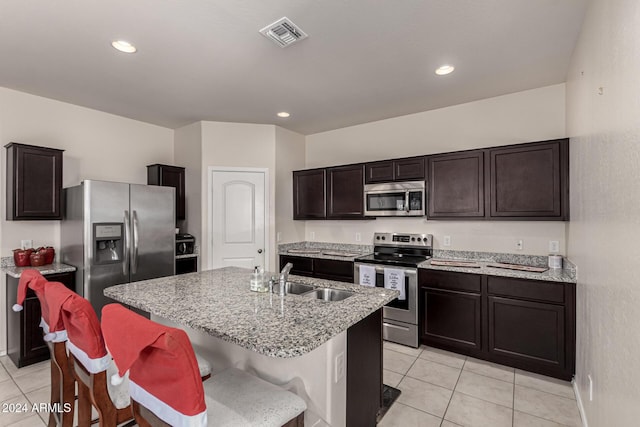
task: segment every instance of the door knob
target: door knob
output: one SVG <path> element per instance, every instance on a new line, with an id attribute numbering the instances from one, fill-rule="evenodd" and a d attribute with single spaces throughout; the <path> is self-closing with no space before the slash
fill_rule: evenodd
<path id="1" fill-rule="evenodd" d="M 257 253 L 258 252 L 260 254 L 264 251 L 262 249 L 258 249 Z"/>

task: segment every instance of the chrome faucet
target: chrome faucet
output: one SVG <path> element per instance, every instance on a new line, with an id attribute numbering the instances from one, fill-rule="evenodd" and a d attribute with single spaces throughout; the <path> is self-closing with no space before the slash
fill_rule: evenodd
<path id="1" fill-rule="evenodd" d="M 279 282 L 279 292 L 280 296 L 282 296 L 286 295 L 286 285 L 289 273 L 293 267 L 293 263 L 287 263 L 283 268 L 280 273 Z"/>

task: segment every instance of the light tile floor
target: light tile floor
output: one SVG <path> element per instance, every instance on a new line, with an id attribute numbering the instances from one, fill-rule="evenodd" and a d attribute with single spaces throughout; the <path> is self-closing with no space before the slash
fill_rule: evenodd
<path id="1" fill-rule="evenodd" d="M 424 346 L 416 349 L 385 342 L 384 347 L 384 383 L 400 389 L 402 393 L 378 426 L 383 427 L 455 427 L 459 426 L 480 427 L 543 427 L 582 426 L 573 390 L 570 383 L 471 358 Z M 26 405 L 29 411 L 25 413 L 0 412 L 0 426 L 43 427 L 48 419 L 48 413 L 30 412 L 32 404 L 47 403 L 50 395 L 50 382 L 49 361 L 18 369 L 7 356 L 0 356 L 0 411 L 12 404 Z"/>
<path id="2" fill-rule="evenodd" d="M 378 425 L 382 427 L 543 427 L 582 426 L 577 404 L 571 383 L 468 357 L 425 346 L 415 349 L 391 343 L 384 342 L 384 383 L 399 389 L 403 392 Z"/>

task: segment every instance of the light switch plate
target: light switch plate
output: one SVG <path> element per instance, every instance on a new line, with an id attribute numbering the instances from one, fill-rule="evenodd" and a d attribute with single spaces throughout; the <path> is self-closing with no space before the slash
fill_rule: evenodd
<path id="1" fill-rule="evenodd" d="M 451 236 L 444 236 L 443 241 L 443 245 L 446 247 L 451 246 Z"/>

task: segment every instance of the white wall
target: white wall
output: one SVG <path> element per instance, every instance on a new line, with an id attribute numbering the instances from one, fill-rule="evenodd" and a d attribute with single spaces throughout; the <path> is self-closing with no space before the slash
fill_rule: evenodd
<path id="1" fill-rule="evenodd" d="M 578 265 L 577 308 L 577 364 L 576 381 L 590 426 L 637 426 L 640 419 L 640 337 L 640 271 L 637 267 L 640 262 L 640 168 L 640 26 L 640 3 L 636 0 L 592 0 L 571 63 L 567 81 L 567 125 L 571 143 L 571 221 L 568 228 L 568 256 Z M 593 378 L 593 401 L 589 401 L 588 374 Z"/>
<path id="2" fill-rule="evenodd" d="M 270 251 L 269 268 L 273 270 L 276 262 L 275 223 L 275 170 L 276 166 L 275 131 L 275 126 L 269 125 L 215 122 L 201 122 L 202 134 L 202 201 L 203 205 L 201 227 L 201 264 L 203 269 L 210 269 L 208 260 L 209 254 L 206 239 L 210 239 L 208 219 L 208 178 L 207 173 L 209 166 L 264 168 L 269 169 L 269 178 L 270 194 L 269 199 L 270 231 L 266 241 Z"/>
<path id="3" fill-rule="evenodd" d="M 15 142 L 63 149 L 63 187 L 79 184 L 83 179 L 94 179 L 139 183 L 146 184 L 146 166 L 153 163 L 173 163 L 173 130 L 85 108 L 0 87 L 0 144 L 3 146 L 10 142 Z M 12 254 L 11 250 L 20 246 L 20 239 L 33 239 L 34 246 L 51 245 L 59 250 L 59 221 L 6 221 L 6 194 L 5 181 L 6 149 L 0 148 L 0 162 L 2 169 L 0 176 L 1 211 L 0 232 L 0 256 L 4 257 Z M 6 325 L 5 276 L 0 274 L 0 352 L 6 351 Z"/>
<path id="4" fill-rule="evenodd" d="M 276 156 L 275 199 L 276 205 L 275 209 L 276 215 L 275 222 L 276 228 L 276 232 L 280 234 L 281 242 L 303 241 L 305 237 L 305 225 L 304 221 L 292 221 L 293 209 L 293 187 L 292 170 L 305 169 L 305 136 L 280 127 L 276 127 Z"/>
<path id="5" fill-rule="evenodd" d="M 318 167 L 484 147 L 504 145 L 565 137 L 565 85 L 551 86 L 400 117 L 350 127 L 306 136 L 306 168 Z M 375 231 L 423 232 L 434 234 L 434 248 L 442 248 L 442 236 L 451 235 L 451 246 L 447 249 L 504 252 L 516 252 L 515 245 L 517 239 L 524 239 L 524 254 L 548 255 L 548 240 L 560 241 L 561 253 L 565 253 L 565 222 L 481 221 L 441 221 L 405 218 L 399 219 L 384 218 L 370 221 L 306 221 L 306 240 L 313 240 L 355 243 L 355 233 L 361 233 L 362 243 L 370 244 Z"/>
<path id="6" fill-rule="evenodd" d="M 185 167 L 186 215 L 186 219 L 179 224 L 181 233 L 187 232 L 197 237 L 196 245 L 201 246 L 201 233 L 203 209 L 201 193 L 202 195 L 202 135 L 201 122 L 197 122 L 175 130 L 174 139 L 174 157 L 175 165 Z"/>

